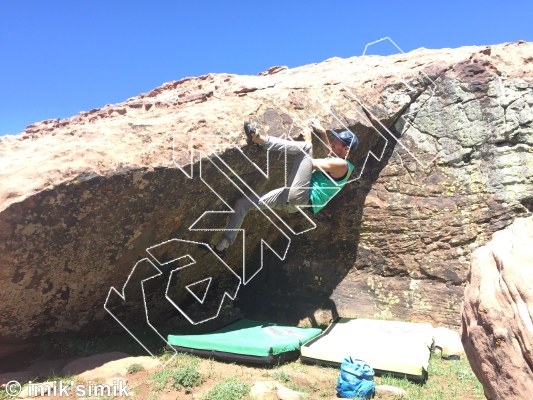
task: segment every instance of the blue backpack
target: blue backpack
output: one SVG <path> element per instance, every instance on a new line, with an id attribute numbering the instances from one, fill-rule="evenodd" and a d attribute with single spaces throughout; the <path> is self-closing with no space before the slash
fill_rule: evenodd
<path id="1" fill-rule="evenodd" d="M 346 357 L 342 362 L 340 375 L 338 379 L 337 388 L 338 395 L 342 398 L 369 398 L 373 397 L 375 391 L 374 372 L 373 368 L 364 361 L 350 357 Z"/>

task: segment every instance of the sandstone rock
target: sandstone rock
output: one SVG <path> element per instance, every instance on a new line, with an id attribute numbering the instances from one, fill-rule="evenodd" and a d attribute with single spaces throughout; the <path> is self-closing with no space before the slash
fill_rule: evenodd
<path id="1" fill-rule="evenodd" d="M 459 333 L 455 331 L 448 328 L 441 327 L 433 328 L 434 342 L 434 346 L 441 351 L 441 356 L 446 359 L 459 359 L 465 356 L 464 350 Z"/>
<path id="2" fill-rule="evenodd" d="M 110 378 L 121 379 L 128 374 L 128 368 L 133 364 L 141 364 L 145 370 L 150 370 L 155 369 L 160 366 L 160 362 L 154 358 L 146 356 L 134 357 L 115 352 L 116 353 L 106 353 L 93 356 L 87 357 L 74 361 L 66 366 L 62 370 L 62 374 L 76 374 L 77 378 L 86 381 L 100 379 L 108 379 Z"/>
<path id="3" fill-rule="evenodd" d="M 130 357 L 128 354 L 119 352 L 112 352 L 110 353 L 106 353 L 98 354 L 91 356 L 80 358 L 71 362 L 62 368 L 61 372 L 66 375 L 72 374 L 76 375 L 91 370 L 98 368 L 110 362 L 118 360 L 123 360 Z"/>
<path id="4" fill-rule="evenodd" d="M 305 393 L 300 392 L 292 390 L 275 381 L 258 381 L 253 384 L 250 392 L 250 396 L 255 399 L 260 400 L 298 400 L 305 396 Z"/>
<path id="5" fill-rule="evenodd" d="M 110 377 L 106 379 L 105 378 L 104 383 L 110 386 L 114 386 L 112 385 L 118 386 L 122 381 L 123 385 L 123 386 L 128 383 L 128 379 L 119 377 Z"/>
<path id="6" fill-rule="evenodd" d="M 152 357 L 144 356 L 138 357 L 129 357 L 117 360 L 107 362 L 100 366 L 83 372 L 77 375 L 79 379 L 88 381 L 89 380 L 108 378 L 120 378 L 125 377 L 128 373 L 128 368 L 133 364 L 141 364 L 145 370 L 150 371 L 160 367 L 160 362 Z"/>
<path id="7" fill-rule="evenodd" d="M 376 385 L 375 390 L 376 394 L 380 396 L 386 395 L 391 396 L 393 396 L 401 398 L 407 398 L 408 394 L 405 390 L 400 388 L 388 385 Z"/>
<path id="8" fill-rule="evenodd" d="M 121 387 L 127 393 L 131 396 L 134 396 L 133 388 L 128 386 L 128 379 L 121 377 L 110 377 L 103 380 L 102 384 L 107 385 L 106 390 L 109 390 L 104 394 L 110 393 L 111 397 L 115 393 L 120 394 Z M 115 396 L 118 397 L 120 396 Z"/>
<path id="9" fill-rule="evenodd" d="M 61 371 L 64 366 L 68 364 L 70 360 L 60 359 L 49 360 L 43 359 L 45 360 L 39 360 L 32 363 L 26 367 L 26 371 L 34 376 L 41 378 L 47 378 L 56 375 L 58 371 Z"/>
<path id="10" fill-rule="evenodd" d="M 521 399 L 530 398 L 533 391 L 533 325 L 531 317 L 533 313 L 533 228 L 533 217 L 516 219 L 510 227 L 494 234 L 490 242 L 473 253 L 468 283 L 466 287 L 462 315 L 462 341 L 468 358 L 475 374 L 483 385 L 486 397 L 491 400 L 502 399 Z"/>
<path id="11" fill-rule="evenodd" d="M 13 380 L 20 382 L 23 382 L 31 380 L 31 379 L 36 377 L 32 372 L 28 371 L 19 371 L 17 372 L 12 372 L 4 373 L 0 374 L 0 389 L 4 388 L 5 384 Z"/>
<path id="12" fill-rule="evenodd" d="M 17 353 L 26 349 L 31 349 L 32 345 L 32 343 L 27 343 L 23 344 L 12 344 L 9 348 L 5 348 L 1 346 L 0 347 L 0 360 L 7 356 L 11 354 Z"/>
<path id="13" fill-rule="evenodd" d="M 261 76 L 272 75 L 287 69 L 289 68 L 286 66 L 273 66 L 267 70 L 258 74 L 258 76 Z"/>
<path id="14" fill-rule="evenodd" d="M 305 393 L 292 390 L 280 384 L 278 384 L 277 390 L 277 394 L 279 399 L 288 400 L 297 400 L 301 399 L 306 396 Z"/>
<path id="15" fill-rule="evenodd" d="M 30 385 L 26 385 L 21 392 L 17 397 L 18 398 L 27 399 L 47 397 L 54 397 L 54 387 L 57 395 L 59 392 L 59 381 L 45 381 L 47 382 L 32 383 L 30 390 Z M 47 395 L 50 394 L 50 396 Z"/>
<path id="16" fill-rule="evenodd" d="M 235 176 L 222 161 L 259 192 L 282 185 L 285 180 L 284 159 L 270 156 L 268 180 L 246 158 L 253 159 L 257 166 L 266 170 L 267 156 L 255 147 L 244 146 L 242 120 L 253 120 L 262 132 L 299 138 L 308 117 L 318 118 L 326 128 L 342 129 L 341 123 L 357 132 L 361 146 L 353 156 L 358 180 L 347 185 L 312 221 L 299 214 L 279 216 L 292 230 L 289 242 L 279 231 L 288 228 L 257 213 L 246 218 L 246 265 L 250 276 L 264 267 L 246 286 L 240 286 L 236 305 L 249 315 L 296 321 L 321 315 L 379 316 L 460 326 L 459 310 L 472 247 L 485 243 L 490 236 L 533 208 L 532 192 L 533 132 L 531 121 L 533 63 L 527 62 L 533 50 L 531 42 L 483 47 L 414 51 L 408 54 L 340 58 L 292 69 L 275 69 L 263 77 L 216 74 L 180 79 L 118 104 L 78 113 L 77 117 L 34 123 L 19 135 L 0 140 L 0 353 L 16 344 L 61 332 L 107 333 L 124 329 L 104 310 L 104 303 L 128 329 L 147 327 L 146 311 L 155 325 L 176 317 L 186 320 L 170 303 L 161 289 L 167 285 L 174 260 L 146 285 L 146 310 L 140 282 L 154 272 L 152 263 L 158 262 L 146 249 L 172 239 L 213 243 L 214 229 L 225 227 L 227 214 L 205 212 L 209 210 L 228 211 L 223 202 L 232 205 L 242 194 L 233 184 Z M 186 291 L 171 285 L 173 302 L 188 302 L 193 312 L 218 309 L 219 302 L 193 303 Z M 232 246 L 225 261 L 234 272 L 243 270 L 242 246 Z M 128 285 L 126 301 L 109 288 L 122 289 L 134 266 L 142 260 Z M 192 267 L 183 271 L 194 281 L 206 269 Z M 263 239 L 286 257 L 282 260 L 260 244 Z M 207 261 L 205 253 L 191 249 L 191 258 Z M 224 288 L 233 281 L 227 276 L 211 288 Z M 213 268 L 224 268 L 212 257 Z M 219 172 L 216 153 L 226 177 Z M 210 184 L 223 201 L 205 185 Z M 198 176 L 201 161 L 203 182 Z"/>

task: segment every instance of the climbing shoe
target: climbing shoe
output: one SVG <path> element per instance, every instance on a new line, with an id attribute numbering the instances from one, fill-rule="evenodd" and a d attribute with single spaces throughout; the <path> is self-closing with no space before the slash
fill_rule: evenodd
<path id="1" fill-rule="evenodd" d="M 218 250 L 217 246 L 212 244 L 211 247 L 211 248 L 215 254 L 216 254 L 222 259 L 224 259 L 227 253 L 227 248 L 225 248 L 222 250 Z"/>
<path id="2" fill-rule="evenodd" d="M 246 134 L 248 144 L 253 144 L 257 146 L 259 146 L 258 144 L 253 142 L 252 137 L 254 135 L 258 136 L 260 135 L 256 132 L 256 128 L 247 121 L 245 121 L 244 124 L 244 130 Z"/>

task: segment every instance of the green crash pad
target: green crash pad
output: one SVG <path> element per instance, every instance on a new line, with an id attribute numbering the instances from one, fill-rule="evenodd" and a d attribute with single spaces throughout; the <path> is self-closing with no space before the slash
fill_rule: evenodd
<path id="1" fill-rule="evenodd" d="M 265 322 L 242 319 L 212 333 L 193 335 L 168 335 L 168 342 L 174 349 L 208 357 L 212 356 L 218 359 L 227 359 L 231 361 L 255 362 L 269 364 L 280 359 L 284 361 L 283 354 L 290 354 L 292 359 L 298 358 L 301 345 L 320 334 L 322 330 L 315 328 L 300 328 L 289 326 L 283 326 Z"/>
<path id="2" fill-rule="evenodd" d="M 301 358 L 303 362 L 339 365 L 345 357 L 351 356 L 365 361 L 373 367 L 377 374 L 387 373 L 396 376 L 406 377 L 413 380 L 422 381 L 427 378 L 427 371 L 431 349 L 433 348 L 433 327 L 429 324 L 424 324 L 394 321 L 340 318 L 331 325 L 324 333 L 302 346 L 301 351 Z"/>

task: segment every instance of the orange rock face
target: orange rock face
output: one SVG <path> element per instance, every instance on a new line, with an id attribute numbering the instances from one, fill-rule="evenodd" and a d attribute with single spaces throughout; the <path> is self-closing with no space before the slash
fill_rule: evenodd
<path id="1" fill-rule="evenodd" d="M 125 331 L 108 310 L 128 329 L 151 332 L 146 316 L 155 324 L 174 320 L 173 334 L 201 329 L 201 324 L 193 326 L 168 300 L 206 317 L 221 304 L 210 298 L 200 305 L 179 283 L 217 277 L 208 288 L 220 291 L 230 285 L 235 301 L 226 298 L 217 321 L 239 309 L 250 318 L 265 318 L 285 322 L 373 315 L 459 327 L 461 304 L 471 251 L 488 240 L 491 235 L 533 209 L 533 111 L 533 44 L 521 42 L 485 47 L 433 50 L 419 49 L 408 54 L 338 58 L 297 68 L 274 67 L 259 76 L 212 74 L 173 81 L 119 104 L 104 106 L 66 119 L 45 121 L 28 126 L 20 135 L 0 137 L 0 355 L 19 345 L 58 333 L 79 332 L 105 334 Z M 309 117 L 318 119 L 326 129 L 350 128 L 358 135 L 360 146 L 350 159 L 356 166 L 354 178 L 311 222 L 304 214 L 248 215 L 238 238 L 225 260 L 235 275 L 218 273 L 227 270 L 215 257 L 193 247 L 187 250 L 196 263 L 178 276 L 172 273 L 179 262 L 171 258 L 173 239 L 207 243 L 216 242 L 228 217 L 228 207 L 250 190 L 261 192 L 282 186 L 286 178 L 285 158 L 246 144 L 241 125 L 245 119 L 257 124 L 260 133 L 299 139 Z M 163 242 L 168 247 L 155 256 L 146 250 Z M 236 275 L 247 285 L 235 286 Z M 317 156 L 321 143 L 313 139 Z"/>

